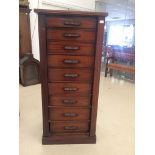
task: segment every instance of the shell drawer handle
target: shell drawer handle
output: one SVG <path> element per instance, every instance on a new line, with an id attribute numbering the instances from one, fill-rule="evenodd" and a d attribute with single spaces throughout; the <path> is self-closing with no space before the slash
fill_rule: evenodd
<path id="1" fill-rule="evenodd" d="M 77 64 L 81 62 L 78 60 L 65 59 L 63 62 L 66 64 Z"/>
<path id="2" fill-rule="evenodd" d="M 76 78 L 80 75 L 78 74 L 67 73 L 63 75 L 65 76 L 63 77 L 70 78 Z"/>
<path id="3" fill-rule="evenodd" d="M 63 116 L 68 117 L 75 117 L 79 115 L 76 113 L 71 113 L 67 112 L 69 113 L 64 113 Z"/>
<path id="4" fill-rule="evenodd" d="M 80 26 L 82 24 L 78 21 L 64 21 L 64 25 L 73 26 Z"/>
<path id="5" fill-rule="evenodd" d="M 78 88 L 65 87 L 64 90 L 65 91 L 78 91 Z"/>
<path id="6" fill-rule="evenodd" d="M 80 34 L 76 33 L 64 33 L 64 37 L 72 37 L 76 38 L 80 37 Z"/>
<path id="7" fill-rule="evenodd" d="M 62 103 L 67 104 L 74 104 L 78 102 L 75 100 L 70 99 L 66 99 L 62 101 L 64 102 Z"/>
<path id="8" fill-rule="evenodd" d="M 64 130 L 77 130 L 79 128 L 76 126 L 64 126 Z"/>
<path id="9" fill-rule="evenodd" d="M 78 46 L 64 46 L 64 50 L 79 50 L 81 48 Z"/>

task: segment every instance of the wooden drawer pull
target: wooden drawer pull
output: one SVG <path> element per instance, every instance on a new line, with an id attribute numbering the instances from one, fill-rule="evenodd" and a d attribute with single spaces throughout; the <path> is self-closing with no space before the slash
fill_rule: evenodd
<path id="1" fill-rule="evenodd" d="M 72 37 L 76 38 L 80 37 L 80 34 L 76 33 L 64 33 L 64 37 Z"/>
<path id="2" fill-rule="evenodd" d="M 75 117 L 79 115 L 76 113 L 64 113 L 63 116 L 68 117 Z"/>
<path id="3" fill-rule="evenodd" d="M 64 102 L 62 103 L 67 104 L 73 104 L 78 103 L 76 102 L 78 101 L 69 99 L 67 100 L 67 99 L 62 101 Z"/>
<path id="4" fill-rule="evenodd" d="M 71 74 L 73 73 L 69 74 L 71 73 L 67 73 L 63 75 L 65 76 L 63 77 L 70 78 L 75 78 L 79 76 L 79 74 Z"/>
<path id="5" fill-rule="evenodd" d="M 78 21 L 64 21 L 64 25 L 76 26 L 80 26 L 82 24 Z"/>
<path id="6" fill-rule="evenodd" d="M 77 130 L 79 128 L 76 126 L 64 126 L 64 130 Z"/>
<path id="7" fill-rule="evenodd" d="M 79 50 L 81 48 L 78 46 L 64 46 L 64 50 Z"/>
<path id="8" fill-rule="evenodd" d="M 65 86 L 64 91 L 77 91 L 78 89 L 79 88 L 74 88 L 66 87 Z"/>
<path id="9" fill-rule="evenodd" d="M 66 64 L 79 64 L 81 62 L 78 60 L 65 59 L 63 62 Z"/>

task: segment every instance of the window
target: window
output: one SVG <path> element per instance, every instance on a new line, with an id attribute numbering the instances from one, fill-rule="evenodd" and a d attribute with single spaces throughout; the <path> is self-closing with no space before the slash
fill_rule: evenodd
<path id="1" fill-rule="evenodd" d="M 131 23 L 131 25 L 111 25 L 109 31 L 108 40 L 107 44 L 108 42 L 108 45 L 114 45 L 127 46 L 129 47 L 133 46 L 134 42 L 134 27 Z"/>

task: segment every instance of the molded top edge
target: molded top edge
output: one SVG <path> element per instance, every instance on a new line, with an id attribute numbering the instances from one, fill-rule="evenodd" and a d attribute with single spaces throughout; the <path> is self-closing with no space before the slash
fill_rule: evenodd
<path id="1" fill-rule="evenodd" d="M 71 15 L 75 16 L 73 15 L 77 16 L 79 15 L 82 16 L 100 16 L 104 17 L 108 16 L 108 13 L 106 12 L 98 12 L 84 11 L 78 11 L 64 10 L 54 10 L 40 9 L 34 9 L 34 13 L 35 12 L 39 14 L 46 14 L 61 15 Z"/>

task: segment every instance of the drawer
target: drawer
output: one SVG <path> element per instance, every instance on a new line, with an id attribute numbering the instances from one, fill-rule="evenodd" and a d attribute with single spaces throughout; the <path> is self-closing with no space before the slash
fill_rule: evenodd
<path id="1" fill-rule="evenodd" d="M 82 120 L 89 120 L 90 118 L 90 109 L 82 108 L 49 108 L 49 119 L 53 121 L 67 121 Z"/>
<path id="2" fill-rule="evenodd" d="M 49 54 L 58 54 L 73 55 L 94 55 L 95 48 L 93 44 L 85 43 L 80 43 L 73 41 L 63 41 L 59 42 L 49 41 L 47 44 L 47 49 Z"/>
<path id="3" fill-rule="evenodd" d="M 88 18 L 72 17 L 49 17 L 51 18 L 47 18 L 46 23 L 47 23 L 47 27 L 67 27 L 82 28 L 96 28 L 96 19 L 94 18 Z"/>
<path id="4" fill-rule="evenodd" d="M 48 29 L 47 32 L 47 39 L 56 40 L 70 40 L 88 42 L 94 42 L 95 40 L 95 31 L 87 29 L 79 29 L 81 30 L 77 29 Z"/>
<path id="5" fill-rule="evenodd" d="M 53 122 L 51 123 L 50 124 L 50 132 L 55 133 L 73 133 L 88 132 L 89 130 L 89 123 L 87 122 Z"/>
<path id="6" fill-rule="evenodd" d="M 89 69 L 59 69 L 49 68 L 48 71 L 48 81 L 51 82 L 67 81 L 76 82 L 78 81 L 83 82 L 89 82 L 89 84 L 92 80 L 92 75 L 93 71 Z"/>
<path id="7" fill-rule="evenodd" d="M 68 96 L 70 97 L 55 96 L 49 96 L 49 106 L 89 106 L 90 104 L 90 97 L 76 97 Z"/>
<path id="8" fill-rule="evenodd" d="M 49 55 L 48 58 L 48 66 L 55 67 L 65 67 L 69 68 L 67 67 L 71 68 L 80 67 L 84 67 L 88 68 L 89 67 L 93 67 L 94 61 L 94 57 L 90 56 L 72 56 L 56 55 Z"/>
<path id="9" fill-rule="evenodd" d="M 73 95 L 87 95 L 91 93 L 91 84 L 81 83 L 49 83 L 48 86 L 49 91 L 49 95 L 55 95 L 60 94 L 68 96 Z"/>

